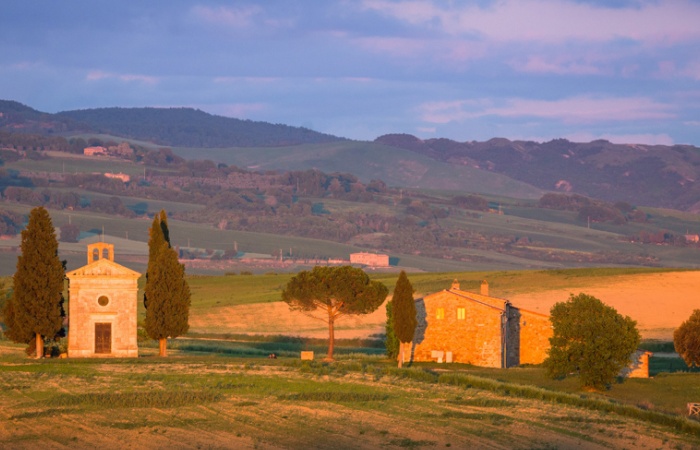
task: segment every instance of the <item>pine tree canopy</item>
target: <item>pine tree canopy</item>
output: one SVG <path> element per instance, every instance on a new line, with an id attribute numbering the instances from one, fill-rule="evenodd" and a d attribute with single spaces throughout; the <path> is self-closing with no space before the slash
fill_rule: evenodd
<path id="1" fill-rule="evenodd" d="M 21 254 L 18 258 L 14 280 L 14 292 L 12 297 L 7 301 L 4 314 L 8 329 L 6 335 L 16 342 L 27 343 L 38 334 L 52 339 L 62 329 L 62 292 L 64 287 L 65 269 L 58 256 L 58 244 L 51 219 L 46 209 L 39 207 L 30 212 L 27 228 L 21 232 Z"/>
<path id="2" fill-rule="evenodd" d="M 288 282 L 282 293 L 282 300 L 288 304 L 292 310 L 300 311 L 318 319 L 326 321 L 329 326 L 329 346 L 327 359 L 333 359 L 334 337 L 334 322 L 340 317 L 346 315 L 368 314 L 374 311 L 383 303 L 389 290 L 382 283 L 370 280 L 366 273 L 360 269 L 349 266 L 335 267 L 322 267 L 318 266 L 309 271 L 302 271 Z M 323 317 L 317 317 L 310 314 L 318 309 Z"/>

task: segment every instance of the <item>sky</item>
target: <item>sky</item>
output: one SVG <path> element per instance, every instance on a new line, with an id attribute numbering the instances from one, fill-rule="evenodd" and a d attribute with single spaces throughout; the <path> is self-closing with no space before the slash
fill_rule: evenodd
<path id="1" fill-rule="evenodd" d="M 319 0 L 209 1 L 3 0 L 0 15 L 0 99 L 15 100 L 44 112 L 103 107 L 193 107 L 217 115 L 298 126 L 352 139 L 370 140 L 387 133 L 407 133 L 423 138 L 447 138 L 463 142 L 501 137 L 542 142 L 562 137 L 580 143 L 602 138 L 616 143 L 700 145 L 700 0 L 453 0 Z"/>

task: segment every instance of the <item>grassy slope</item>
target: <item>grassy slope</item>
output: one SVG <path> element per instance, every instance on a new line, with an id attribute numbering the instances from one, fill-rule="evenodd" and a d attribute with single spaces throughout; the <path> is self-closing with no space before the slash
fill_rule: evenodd
<path id="1" fill-rule="evenodd" d="M 615 251 L 627 255 L 641 255 L 659 259 L 659 265 L 670 267 L 698 267 L 697 248 L 681 248 L 666 246 L 630 244 L 625 238 L 642 230 L 669 230 L 675 233 L 696 232 L 700 229 L 700 216 L 649 208 L 650 223 L 621 226 L 593 223 L 590 230 L 576 218 L 576 213 L 535 209 L 532 201 L 518 201 L 502 198 L 505 215 L 481 214 L 477 217 L 457 210 L 447 219 L 441 219 L 444 224 L 469 231 L 475 231 L 507 240 L 524 237 L 533 242 L 530 248 L 542 257 L 526 258 L 475 248 L 464 248 L 459 250 L 460 255 L 468 259 L 464 262 L 442 259 L 420 255 L 391 254 L 399 266 L 431 271 L 480 270 L 511 270 L 605 264 L 599 255 L 593 263 L 587 262 L 589 257 L 599 252 Z M 241 251 L 264 254 L 270 254 L 291 248 L 294 254 L 316 255 L 322 258 L 347 258 L 349 253 L 363 250 L 362 238 L 347 245 L 319 240 L 259 233 L 218 230 L 207 224 L 195 224 L 172 221 L 174 245 L 226 250 L 232 248 L 235 241 Z M 79 225 L 81 229 L 101 232 L 103 226 L 107 235 L 146 243 L 149 221 L 142 219 L 129 220 L 85 212 L 51 211 L 56 226 L 64 225 L 70 219 Z M 120 170 L 129 173 L 139 174 L 143 167 L 125 162 L 115 166 L 113 162 L 99 159 L 87 160 L 67 157 L 36 162 L 37 166 L 26 166 L 27 162 L 8 164 L 8 168 L 51 169 L 61 171 L 65 160 L 67 171 L 79 169 L 89 171 Z M 355 213 L 401 214 L 404 207 L 321 199 L 325 208 L 332 212 Z M 125 204 L 153 213 L 163 208 L 171 212 L 197 209 L 202 206 L 135 198 L 122 197 Z M 13 273 L 16 257 L 14 253 L 0 251 L 0 275 Z M 26 214 L 30 207 L 6 203 L 2 207 Z M 17 241 L 0 241 L 0 249 L 17 246 Z M 71 262 L 82 261 L 83 257 L 68 253 L 65 257 Z M 449 193 L 433 191 L 434 195 L 449 197 Z M 392 159 L 383 156 L 383 150 L 375 152 L 387 161 Z M 560 256 L 565 256 L 568 262 L 559 262 Z M 283 152 L 283 149 L 268 149 L 272 152 Z M 95 198 L 104 195 L 88 193 Z M 82 165 L 70 169 L 76 162 Z M 344 158 L 349 161 L 361 158 Z"/>
<path id="2" fill-rule="evenodd" d="M 465 166 L 456 166 L 436 161 L 415 153 L 370 142 L 350 142 L 329 143 L 276 148 L 246 148 L 212 149 L 174 148 L 174 152 L 188 159 L 206 159 L 258 170 L 278 169 L 283 170 L 304 170 L 315 168 L 328 173 L 335 172 L 352 173 L 362 180 L 381 179 L 389 185 L 418 188 L 441 189 L 492 194 L 523 198 L 539 198 L 544 191 L 521 182 L 496 174 Z"/>
<path id="3" fill-rule="evenodd" d="M 675 270 L 669 269 L 626 268 L 598 268 L 594 269 L 577 269 L 538 271 L 503 271 L 424 273 L 413 273 L 408 276 L 418 296 L 449 288 L 453 280 L 458 279 L 463 290 L 478 292 L 482 280 L 488 280 L 491 295 L 506 298 L 510 295 L 562 288 L 582 289 L 600 284 L 601 278 L 638 274 L 642 275 Z M 252 275 L 191 277 L 189 282 L 192 290 L 192 312 L 207 311 L 213 307 L 224 307 L 255 303 L 264 303 L 280 301 L 281 291 L 293 274 L 268 274 L 264 275 Z M 374 280 L 382 281 L 392 292 L 399 274 L 378 273 L 370 275 Z"/>
<path id="4" fill-rule="evenodd" d="M 13 448 L 57 446 L 82 447 L 130 447 L 341 448 L 481 448 L 690 448 L 700 446 L 699 425 L 677 416 L 654 415 L 651 419 L 669 420 L 672 425 L 658 425 L 643 417 L 645 412 L 634 407 L 640 398 L 633 399 L 623 414 L 602 412 L 598 408 L 609 403 L 593 394 L 567 397 L 566 391 L 575 391 L 570 382 L 557 384 L 557 392 L 541 391 L 518 383 L 536 385 L 543 379 L 536 369 L 505 371 L 512 379 L 510 385 L 492 381 L 493 375 L 466 367 L 457 368 L 457 377 L 440 376 L 418 369 L 398 371 L 389 367 L 394 363 L 356 357 L 334 365 L 300 363 L 295 359 L 268 360 L 179 354 L 164 360 L 152 356 L 154 351 L 144 351 L 146 358 L 106 360 L 26 360 L 17 346 L 0 345 L 0 420 L 0 447 Z M 629 380 L 624 384 L 662 402 L 668 391 L 681 387 L 686 392 L 699 390 L 698 378 L 671 376 L 656 380 Z M 656 404 L 644 397 L 645 407 L 657 410 L 675 410 L 669 403 Z M 626 404 L 620 385 L 606 394 Z M 479 387 L 456 386 L 451 383 L 465 376 Z M 579 406 L 557 402 L 558 398 L 575 400 Z M 548 395 L 550 401 L 522 394 Z M 672 426 L 684 426 L 688 431 L 677 433 Z"/>

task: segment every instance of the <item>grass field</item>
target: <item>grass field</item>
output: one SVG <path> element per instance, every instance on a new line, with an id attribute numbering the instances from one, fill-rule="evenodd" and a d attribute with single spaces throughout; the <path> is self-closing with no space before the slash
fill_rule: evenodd
<path id="1" fill-rule="evenodd" d="M 400 370 L 379 357 L 355 354 L 342 357 L 337 363 L 301 362 L 295 357 L 264 359 L 174 349 L 168 359 L 157 358 L 155 349 L 145 348 L 138 359 L 32 360 L 23 356 L 20 347 L 0 341 L 0 447 L 11 449 L 46 448 L 323 448 L 488 448 L 543 449 L 566 448 L 690 449 L 700 447 L 700 423 L 686 419 L 683 413 L 684 397 L 697 396 L 700 390 L 700 378 L 694 375 L 670 375 L 650 380 L 628 380 L 601 394 L 583 393 L 574 388 L 575 380 L 559 382 L 544 379 L 540 368 L 490 371 L 467 366 L 417 367 Z"/>
<path id="2" fill-rule="evenodd" d="M 488 193 L 498 195 L 517 196 L 523 198 L 539 198 L 544 191 L 532 186 L 495 173 L 488 173 L 466 166 L 458 166 L 438 161 L 413 152 L 370 142 L 338 142 L 336 143 L 312 144 L 290 147 L 264 148 L 231 148 L 219 149 L 203 148 L 172 148 L 175 153 L 187 159 L 208 159 L 254 170 L 306 170 L 313 167 L 328 173 L 338 172 L 351 173 L 366 182 L 375 179 L 381 179 L 389 185 L 410 188 L 439 189 L 447 189 L 455 191 Z"/>
<path id="3" fill-rule="evenodd" d="M 468 238 L 460 247 L 442 252 L 441 247 L 405 250 L 414 254 L 389 253 L 396 268 L 433 272 L 462 271 L 543 269 L 605 265 L 651 265 L 667 267 L 700 267 L 697 247 L 631 244 L 628 238 L 642 231 L 656 232 L 666 230 L 677 234 L 694 233 L 700 228 L 700 216 L 661 209 L 643 208 L 649 215 L 649 222 L 644 224 L 630 223 L 623 226 L 595 223 L 588 228 L 573 212 L 544 210 L 534 207 L 541 192 L 524 191 L 506 180 L 465 167 L 433 167 L 436 161 L 415 160 L 411 165 L 396 163 L 398 150 L 372 143 L 340 143 L 331 145 L 304 146 L 290 153 L 283 149 L 255 149 L 258 153 L 278 156 L 285 169 L 306 169 L 310 159 L 335 155 L 338 161 L 347 161 L 342 171 L 356 173 L 368 179 L 375 178 L 376 167 L 366 164 L 363 155 L 370 154 L 379 166 L 393 163 L 396 182 L 416 179 L 416 186 L 405 188 L 403 193 L 410 198 L 421 199 L 427 194 L 436 207 L 447 208 L 453 195 L 479 191 L 476 187 L 489 188 L 488 200 L 499 201 L 503 214 L 475 213 L 454 208 L 449 217 L 436 221 L 448 234 L 478 232 L 473 242 Z M 357 235 L 345 243 L 264 233 L 220 230 L 210 223 L 195 224 L 170 220 L 173 244 L 180 247 L 229 250 L 237 245 L 241 251 L 265 255 L 278 254 L 281 248 L 286 253 L 324 259 L 347 259 L 350 252 L 367 251 L 369 242 L 380 246 L 371 250 L 384 251 L 378 233 Z M 146 243 L 149 221 L 140 217 L 164 209 L 170 213 L 185 212 L 194 213 L 204 206 L 121 196 L 123 203 L 139 214 L 139 219 L 127 219 L 82 211 L 50 211 L 57 228 L 71 220 L 84 231 L 104 231 L 108 238 L 116 237 Z M 58 173 L 122 171 L 137 177 L 142 175 L 144 166 L 128 162 L 55 153 L 48 160 L 8 162 L 5 168 L 38 171 L 54 171 Z M 404 215 L 405 205 L 353 202 L 328 198 L 312 199 L 334 214 L 377 214 L 387 217 Z M 211 155 L 198 149 L 183 150 L 191 156 L 240 161 L 242 166 L 254 165 L 255 154 L 249 149 L 215 149 Z M 0 241 L 0 274 L 10 275 L 14 270 L 16 240 Z M 221 273 L 229 271 L 228 267 L 192 265 L 189 273 Z M 31 207 L 3 202 L 3 208 L 27 215 Z M 62 188 L 94 199 L 108 195 L 83 190 Z M 438 178 L 452 182 L 456 180 L 467 186 L 440 186 Z M 297 271 L 297 266 L 289 265 L 279 271 Z M 254 267 L 251 271 L 263 274 L 267 269 Z M 74 261 L 72 250 L 67 250 L 66 259 Z M 365 175 L 360 174 L 358 165 L 364 166 Z M 514 243 L 521 239 L 529 244 Z M 506 197 L 518 193 L 519 198 Z M 333 172 L 330 167 L 318 167 Z"/>

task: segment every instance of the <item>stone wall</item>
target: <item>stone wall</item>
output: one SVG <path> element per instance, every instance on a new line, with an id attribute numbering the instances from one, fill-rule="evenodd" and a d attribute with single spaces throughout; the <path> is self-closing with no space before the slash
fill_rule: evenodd
<path id="1" fill-rule="evenodd" d="M 547 356 L 553 330 L 548 316 L 515 307 L 506 300 L 488 296 L 488 283 L 482 283 L 480 295 L 459 290 L 459 283 L 455 280 L 451 289 L 429 295 L 416 302 L 418 324 L 412 346 L 412 359 L 416 361 L 434 361 L 441 354 L 444 360 L 450 360 L 446 352 L 452 352 L 452 362 L 466 363 L 488 367 L 511 367 L 523 364 L 541 364 Z"/>
<path id="2" fill-rule="evenodd" d="M 69 357 L 113 356 L 134 357 L 138 356 L 137 332 L 137 297 L 138 291 L 136 283 L 124 283 L 125 280 L 117 278 L 99 278 L 97 279 L 72 279 L 70 287 L 69 314 L 69 344 L 68 353 Z M 95 323 L 111 323 L 111 354 L 95 354 Z M 99 304 L 98 299 L 103 296 L 109 300 L 105 306 Z"/>
<path id="3" fill-rule="evenodd" d="M 112 244 L 96 243 L 88 246 L 88 264 L 66 274 L 70 281 L 69 288 L 68 315 L 68 357 L 138 357 L 137 330 L 137 314 L 138 292 L 137 281 L 141 274 L 113 262 L 113 248 Z M 96 324 L 110 324 L 111 334 L 109 341 L 109 353 L 96 353 Z"/>
<path id="4" fill-rule="evenodd" d="M 550 344 L 549 339 L 553 334 L 552 325 L 549 316 L 526 310 L 519 309 L 520 315 L 519 319 L 520 339 L 520 353 L 519 364 L 540 364 L 546 359 Z"/>
<path id="5" fill-rule="evenodd" d="M 494 307 L 459 297 L 448 291 L 430 295 L 428 299 L 417 300 L 418 322 L 412 348 L 412 359 L 416 361 L 434 361 L 432 351 L 452 352 L 452 361 L 488 367 L 501 367 L 502 346 L 501 341 L 501 311 Z M 460 319 L 458 315 L 459 308 L 464 308 L 464 318 Z M 442 318 L 438 318 L 438 309 L 443 311 Z"/>

